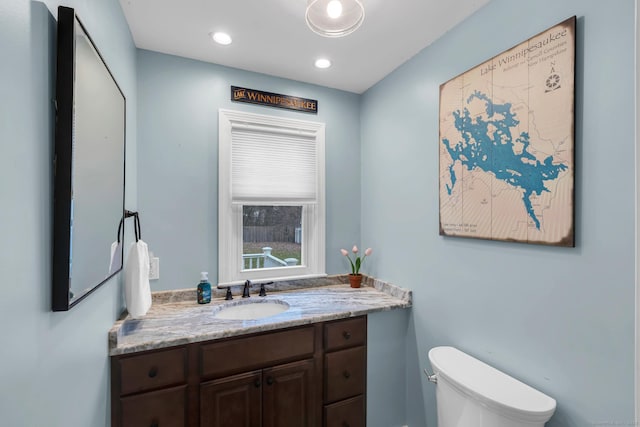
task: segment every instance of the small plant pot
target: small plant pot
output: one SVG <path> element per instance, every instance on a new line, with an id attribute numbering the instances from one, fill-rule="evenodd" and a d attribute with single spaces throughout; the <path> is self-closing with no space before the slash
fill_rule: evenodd
<path id="1" fill-rule="evenodd" d="M 361 286 L 362 278 L 362 274 L 349 274 L 349 280 L 351 288 L 360 288 Z"/>

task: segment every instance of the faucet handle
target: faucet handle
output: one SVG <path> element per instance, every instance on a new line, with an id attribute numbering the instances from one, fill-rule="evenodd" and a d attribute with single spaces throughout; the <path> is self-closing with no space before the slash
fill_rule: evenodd
<path id="1" fill-rule="evenodd" d="M 251 284 L 250 280 L 246 280 L 244 286 L 242 297 L 243 298 L 249 298 L 250 296 L 250 288 Z"/>
<path id="2" fill-rule="evenodd" d="M 227 287 L 226 293 L 225 300 L 232 300 L 233 298 L 232 294 L 231 289 L 230 287 Z"/>
<path id="3" fill-rule="evenodd" d="M 260 289 L 259 296 L 264 297 L 268 294 L 266 294 L 265 285 L 273 284 L 273 281 L 269 282 L 260 284 Z"/>

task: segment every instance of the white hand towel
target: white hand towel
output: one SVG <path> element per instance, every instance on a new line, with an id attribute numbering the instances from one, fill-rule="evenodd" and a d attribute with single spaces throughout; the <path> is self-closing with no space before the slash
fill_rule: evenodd
<path id="1" fill-rule="evenodd" d="M 122 265 L 122 242 L 114 241 L 111 246 L 111 252 L 109 270 L 109 275 L 115 273 Z"/>
<path id="2" fill-rule="evenodd" d="M 128 311 L 132 318 L 138 318 L 144 316 L 151 306 L 151 296 L 149 280 L 149 257 L 147 244 L 141 240 L 137 242 L 133 243 L 127 259 L 125 270 L 125 300 Z"/>

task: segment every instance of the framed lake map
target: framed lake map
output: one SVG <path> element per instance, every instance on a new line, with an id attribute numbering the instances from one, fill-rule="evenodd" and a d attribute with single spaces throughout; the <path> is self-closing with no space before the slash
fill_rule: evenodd
<path id="1" fill-rule="evenodd" d="M 439 187 L 440 235 L 574 247 L 574 124 L 575 16 L 448 81 L 440 86 L 439 149 Z"/>

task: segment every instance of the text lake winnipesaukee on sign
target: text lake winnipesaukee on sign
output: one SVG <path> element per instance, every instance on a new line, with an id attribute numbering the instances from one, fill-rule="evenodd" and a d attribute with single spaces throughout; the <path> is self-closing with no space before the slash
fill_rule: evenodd
<path id="1" fill-rule="evenodd" d="M 317 100 L 303 98 L 268 92 L 233 86 L 231 86 L 231 100 L 237 102 L 241 102 L 268 106 L 293 110 L 297 111 L 306 112 L 317 114 L 318 106 Z"/>

